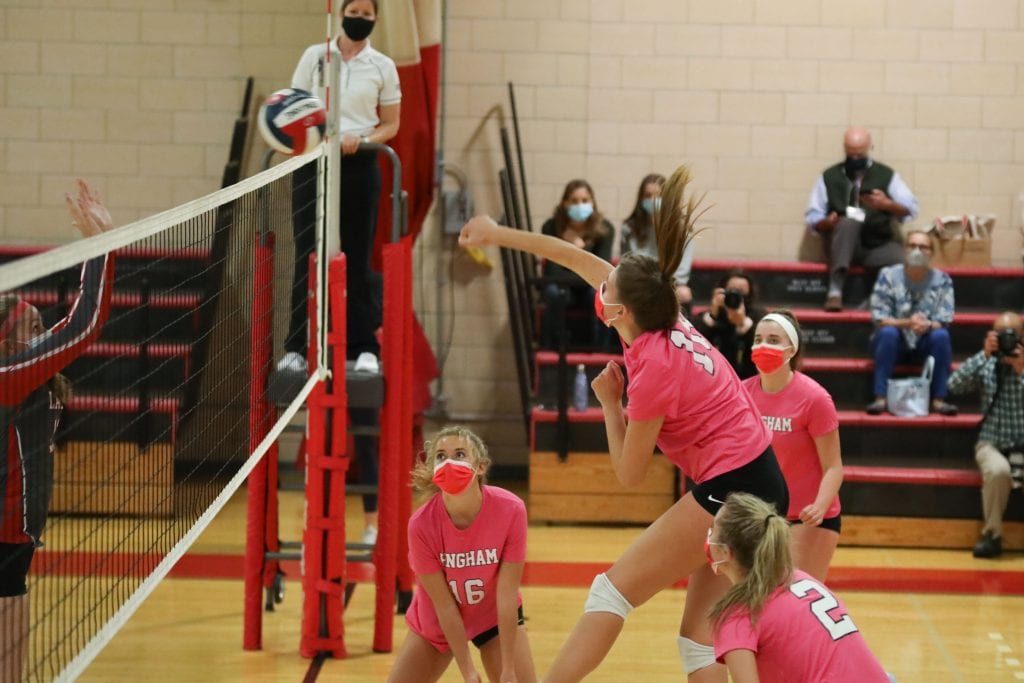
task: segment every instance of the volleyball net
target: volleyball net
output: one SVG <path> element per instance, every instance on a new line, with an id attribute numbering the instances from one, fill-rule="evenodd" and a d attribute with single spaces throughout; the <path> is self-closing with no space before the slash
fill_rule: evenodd
<path id="1" fill-rule="evenodd" d="M 304 164 L 320 165 L 318 149 L 211 195 L 104 234 L 36 254 L 30 249 L 6 249 L 0 271 L 0 313 L 21 301 L 36 308 L 48 333 L 4 348 L 0 366 L 0 414 L 8 431 L 2 473 L 0 576 L 13 576 L 33 546 L 26 596 L 0 597 L 0 662 L 24 680 L 75 679 L 119 629 L 236 492 L 319 381 L 313 374 L 290 405 L 280 411 L 266 402 L 264 389 L 273 354 L 273 232 L 292 229 L 292 175 Z"/>

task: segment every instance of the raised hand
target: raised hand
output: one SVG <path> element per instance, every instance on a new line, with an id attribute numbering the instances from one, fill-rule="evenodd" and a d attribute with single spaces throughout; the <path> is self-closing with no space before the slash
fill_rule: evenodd
<path id="1" fill-rule="evenodd" d="M 70 195 L 64 194 L 73 225 L 86 238 L 112 229 L 113 225 L 109 212 L 103 204 L 98 192 L 82 179 L 77 180 L 77 195 L 74 199 Z"/>
<path id="2" fill-rule="evenodd" d="M 485 246 L 491 243 L 490 238 L 491 232 L 499 226 L 488 216 L 481 215 L 473 218 L 465 224 L 460 233 L 459 238 L 459 245 L 465 247 L 480 247 Z"/>

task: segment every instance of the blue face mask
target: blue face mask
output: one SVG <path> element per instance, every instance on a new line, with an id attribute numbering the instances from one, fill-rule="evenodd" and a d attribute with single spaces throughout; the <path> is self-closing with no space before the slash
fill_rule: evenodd
<path id="1" fill-rule="evenodd" d="M 567 209 L 567 212 L 570 219 L 575 222 L 585 222 L 594 213 L 594 207 L 592 203 L 586 202 L 588 203 L 579 203 L 570 205 Z"/>
<path id="2" fill-rule="evenodd" d="M 651 215 L 661 207 L 661 197 L 654 197 L 652 198 L 645 198 L 641 200 L 641 209 L 649 215 Z"/>

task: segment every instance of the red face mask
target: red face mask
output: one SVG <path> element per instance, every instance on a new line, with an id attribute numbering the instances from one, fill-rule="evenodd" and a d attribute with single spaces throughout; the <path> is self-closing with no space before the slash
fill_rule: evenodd
<path id="1" fill-rule="evenodd" d="M 770 374 L 782 367 L 786 361 L 784 354 L 784 347 L 764 343 L 752 346 L 751 358 L 757 368 L 761 373 Z"/>
<path id="2" fill-rule="evenodd" d="M 435 466 L 432 481 L 444 492 L 452 495 L 456 495 L 466 490 L 476 477 L 475 468 L 468 462 L 460 460 L 444 460 Z"/>
<path id="3" fill-rule="evenodd" d="M 622 306 L 622 304 L 614 302 L 606 302 L 604 298 L 607 286 L 607 282 L 602 282 L 600 287 L 595 294 L 594 306 L 596 315 L 599 320 L 609 328 L 614 321 L 621 317 L 621 313 L 610 319 L 606 318 L 604 311 L 605 306 Z"/>

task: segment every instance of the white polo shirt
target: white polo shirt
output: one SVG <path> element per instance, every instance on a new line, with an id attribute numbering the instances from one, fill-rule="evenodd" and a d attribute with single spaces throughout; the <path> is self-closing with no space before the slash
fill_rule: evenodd
<path id="1" fill-rule="evenodd" d="M 374 49 L 369 43 L 355 56 L 347 62 L 343 61 L 336 40 L 330 42 L 331 60 L 338 59 L 341 64 L 340 74 L 341 82 L 340 94 L 339 135 L 349 134 L 361 137 L 370 134 L 380 123 L 377 106 L 396 104 L 401 101 L 401 92 L 396 65 L 389 57 Z M 292 77 L 291 87 L 310 91 L 326 102 L 326 80 L 328 76 L 325 43 L 310 46 L 301 57 Z"/>

